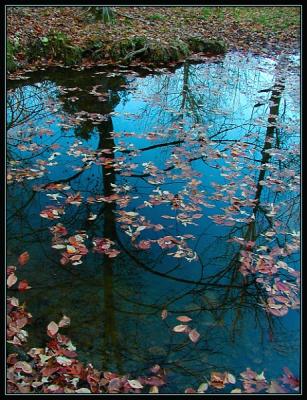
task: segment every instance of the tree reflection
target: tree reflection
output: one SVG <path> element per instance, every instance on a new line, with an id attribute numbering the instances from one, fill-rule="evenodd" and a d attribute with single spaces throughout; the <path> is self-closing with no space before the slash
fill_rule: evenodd
<path id="1" fill-rule="evenodd" d="M 36 237 L 31 249 L 35 259 L 43 254 L 48 263 L 38 279 L 37 274 L 40 267 L 37 263 L 27 277 L 34 289 L 25 295 L 31 312 L 45 317 L 33 323 L 36 337 L 46 322 L 63 312 L 72 317 L 71 335 L 86 360 L 88 351 L 97 355 L 94 362 L 104 369 L 114 369 L 124 373 L 146 369 L 157 363 L 184 377 L 194 376 L 198 379 L 213 368 L 231 368 L 231 361 L 241 359 L 243 369 L 245 358 L 239 359 L 232 346 L 243 342 L 247 352 L 255 344 L 248 338 L 251 322 L 256 324 L 256 341 L 267 343 L 267 337 L 281 342 L 289 329 L 264 309 L 263 302 L 271 296 L 257 273 L 243 274 L 242 264 L 256 242 L 258 247 L 265 244 L 270 252 L 274 246 L 263 242 L 263 235 L 276 226 L 266 207 L 277 208 L 284 199 L 284 191 L 271 193 L 263 183 L 267 181 L 267 171 L 298 170 L 293 152 L 293 162 L 280 158 L 275 162 L 273 149 L 285 149 L 287 142 L 277 122 L 285 89 L 285 79 L 274 82 L 266 102 L 270 108 L 261 112 L 255 103 L 243 106 L 249 111 L 239 118 L 235 109 L 242 105 L 234 100 L 240 96 L 242 89 L 248 90 L 251 77 L 242 78 L 238 71 L 238 79 L 230 84 L 235 106 L 232 114 L 208 112 L 209 108 L 220 110 L 222 101 L 229 107 L 229 98 L 217 95 L 227 80 L 233 78 L 235 71 L 227 72 L 227 65 L 210 66 L 203 80 L 197 69 L 186 63 L 175 77 L 150 78 L 157 84 L 150 87 L 161 103 L 149 102 L 139 117 L 150 129 L 140 133 L 139 143 L 124 134 L 130 118 L 122 119 L 119 137 L 116 117 L 124 92 L 131 94 L 123 75 L 100 78 L 88 72 L 56 73 L 52 76 L 52 84 L 53 101 L 61 105 L 62 125 L 57 142 L 71 158 L 54 168 L 60 171 L 68 161 L 77 167 L 75 172 L 68 168 L 67 175 L 52 172 L 37 178 L 39 190 L 32 192 L 32 183 L 23 179 L 24 190 L 29 192 L 28 200 L 22 204 L 19 190 L 13 183 L 8 195 L 14 202 L 10 211 L 12 224 L 8 224 L 8 240 L 23 247 Z M 69 231 L 69 235 L 84 231 L 88 236 L 87 246 L 96 238 L 105 237 L 116 243 L 121 253 L 118 257 L 89 253 L 80 266 L 60 265 L 57 259 L 60 255 L 50 248 L 50 234 L 48 226 L 32 216 L 46 206 L 46 196 L 52 185 L 70 184 L 69 192 L 60 187 L 56 189 L 65 202 L 71 192 L 79 192 L 83 201 L 79 206 L 65 205 L 66 214 L 59 220 Z M 197 344 L 191 343 L 188 336 L 172 332 L 178 315 L 190 315 L 202 338 Z M 28 124 L 30 118 L 28 102 L 10 102 L 9 130 L 13 131 L 16 124 Z M 41 99 L 31 113 L 44 121 L 45 103 L 46 92 L 41 91 Z M 172 128 L 152 145 L 144 137 L 160 133 L 167 125 Z M 188 232 L 190 227 L 197 243 L 187 250 L 187 239 L 177 239 Z M 194 228 L 192 214 L 203 212 L 206 218 Z M 24 100 L 27 86 L 20 85 L 12 94 Z M 211 87 L 214 76 L 222 70 L 226 78 Z M 205 177 L 216 176 L 216 186 L 212 188 L 201 175 L 200 170 Z M 285 198 L 295 211 L 297 198 L 295 194 Z M 208 88 L 205 111 L 200 99 L 204 87 Z M 72 102 L 72 93 L 67 89 L 77 85 L 78 100 Z M 284 275 L 293 284 L 296 280 L 296 275 L 285 269 Z M 263 118 L 261 127 L 255 125 L 254 112 Z M 169 317 L 162 321 L 160 317 L 162 309 L 168 309 Z M 276 237 L 280 249 L 286 245 L 285 239 Z M 178 257 L 169 256 L 175 242 Z M 285 206 L 275 218 L 284 220 Z M 206 198 L 209 205 L 197 201 L 200 195 Z M 101 93 L 102 102 L 93 93 L 93 88 Z M 33 156 L 28 163 L 37 163 L 34 146 Z M 52 278 L 49 266 L 53 263 L 56 269 Z M 17 104 L 26 109 L 25 113 L 15 110 Z M 170 237 L 170 247 L 160 239 Z M 214 201 L 216 207 L 211 211 L 209 206 Z M 18 114 L 27 116 L 22 122 Z M 295 185 L 291 171 L 289 180 Z M 149 93 L 144 88 L 141 97 Z M 225 214 L 216 214 L 216 208 Z M 88 219 L 94 213 L 97 219 Z M 218 174 L 225 175 L 224 182 Z M 237 243 L 230 242 L 235 236 Z"/>

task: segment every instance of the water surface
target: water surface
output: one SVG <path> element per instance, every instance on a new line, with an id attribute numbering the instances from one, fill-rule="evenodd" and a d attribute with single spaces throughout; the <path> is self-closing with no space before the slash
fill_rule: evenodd
<path id="1" fill-rule="evenodd" d="M 130 71 L 126 68 L 85 70 L 59 69 L 29 73 L 27 80 L 9 82 L 7 117 L 7 150 L 8 172 L 7 199 L 7 262 L 11 266 L 22 251 L 29 251 L 30 263 L 19 271 L 18 278 L 27 279 L 32 289 L 18 295 L 26 304 L 33 317 L 29 330 L 29 347 L 43 347 L 46 340 L 46 327 L 51 320 L 58 321 L 64 313 L 71 318 L 71 325 L 65 332 L 76 346 L 81 360 L 100 369 L 134 375 L 145 374 L 156 363 L 166 369 L 168 381 L 161 393 L 184 392 L 186 387 L 199 385 L 213 371 L 228 371 L 238 376 L 247 366 L 270 379 L 279 376 L 285 366 L 299 376 L 300 328 L 298 297 L 298 273 L 300 263 L 298 239 L 300 226 L 299 174 L 300 170 L 299 139 L 300 130 L 298 61 L 244 56 L 229 54 L 225 58 L 213 59 L 201 64 L 186 63 L 174 70 L 161 69 L 156 75 L 147 70 Z M 75 235 L 81 236 L 88 253 L 70 260 L 64 250 L 51 247 L 62 244 Z M 173 327 L 181 323 L 175 318 L 184 315 L 193 319 L 187 324 L 199 332 L 201 338 L 194 344 L 185 333 L 174 333 Z M 108 255 L 95 251 L 99 238 L 112 240 Z M 286 304 L 270 299 L 277 307 L 266 306 L 268 299 L 279 295 L 288 298 Z M 67 235 L 57 237 L 54 228 L 59 222 L 67 229 Z M 290 282 L 287 293 L 276 290 L 276 282 Z M 160 318 L 163 310 L 169 312 L 166 319 Z M 228 392 L 235 386 L 229 384 L 223 391 Z"/>

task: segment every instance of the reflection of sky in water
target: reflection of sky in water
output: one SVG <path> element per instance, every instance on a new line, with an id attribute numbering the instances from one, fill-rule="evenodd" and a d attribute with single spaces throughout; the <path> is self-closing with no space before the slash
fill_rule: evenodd
<path id="1" fill-rule="evenodd" d="M 273 87 L 276 74 L 276 63 L 266 59 L 228 55 L 222 62 L 194 65 L 185 65 L 172 73 L 143 77 L 130 78 L 131 89 L 119 88 L 124 82 L 123 78 L 92 75 L 92 71 L 48 74 L 45 80 L 34 74 L 30 84 L 26 82 L 14 92 L 24 91 L 26 107 L 36 109 L 44 100 L 43 116 L 8 131 L 8 160 L 23 160 L 17 167 L 37 168 L 37 159 L 45 160 L 57 151 L 61 154 L 49 161 L 58 163 L 49 167 L 44 177 L 9 185 L 7 208 L 8 261 L 13 263 L 20 251 L 28 250 L 32 261 L 17 277 L 28 279 L 33 289 L 19 296 L 25 299 L 34 318 L 33 328 L 29 328 L 31 344 L 39 346 L 34 340 L 41 340 L 45 325 L 52 319 L 57 320 L 62 312 L 72 317 L 72 326 L 67 330 L 83 359 L 100 368 L 142 372 L 156 363 L 166 367 L 169 374 L 169 391 L 197 384 L 212 370 L 229 371 L 237 374 L 247 367 L 274 377 L 280 374 L 282 367 L 286 366 L 298 374 L 298 345 L 299 312 L 291 310 L 282 318 L 272 317 L 270 330 L 266 313 L 259 307 L 255 289 L 228 288 L 229 283 L 240 285 L 242 275 L 231 269 L 217 280 L 212 278 L 209 285 L 194 285 L 158 275 L 165 273 L 175 278 L 192 281 L 211 276 L 229 265 L 239 247 L 227 241 L 233 228 L 215 224 L 207 217 L 221 213 L 224 201 L 208 200 L 215 208 L 201 207 L 202 218 L 196 220 L 197 225 L 182 226 L 174 220 L 162 220 L 161 215 L 175 216 L 179 211 L 171 210 L 169 204 L 154 207 L 138 208 L 157 186 L 142 178 L 116 175 L 116 185 L 127 184 L 133 187 L 131 203 L 124 210 L 137 211 L 153 224 L 166 224 L 164 232 L 142 231 L 141 239 L 157 238 L 167 235 L 193 234 L 196 240 L 188 240 L 188 245 L 199 254 L 200 260 L 190 262 L 165 255 L 155 243 L 148 251 L 135 250 L 129 243 L 130 238 L 117 227 L 118 237 L 129 253 L 124 252 L 105 267 L 101 255 L 89 254 L 79 266 L 62 268 L 59 264 L 60 253 L 50 248 L 52 237 L 47 227 L 61 221 L 68 228 L 71 236 L 76 229 L 86 230 L 91 237 L 103 236 L 103 214 L 92 226 L 87 220 L 90 211 L 98 214 L 104 203 L 66 206 L 66 214 L 60 220 L 50 221 L 39 217 L 40 210 L 53 203 L 44 192 L 32 192 L 32 184 L 52 182 L 72 176 L 77 172 L 71 168 L 84 165 L 80 159 L 66 153 L 76 140 L 74 125 L 66 118 L 73 112 L 111 113 L 115 135 L 114 144 L 140 148 L 178 140 L 178 128 L 190 136 L 198 129 L 213 141 L 212 148 L 227 153 L 226 146 L 251 134 L 252 151 L 249 160 L 241 159 L 242 170 L 236 172 L 242 176 L 249 175 L 256 181 L 260 171 L 248 167 L 248 163 L 256 166 L 261 157 L 270 106 L 270 92 L 258 92 Z M 298 141 L 299 130 L 298 95 L 298 79 L 288 73 L 279 108 L 281 147 L 286 149 Z M 215 193 L 211 183 L 227 184 L 218 167 L 227 166 L 227 159 L 208 159 L 192 161 L 193 170 L 200 173 L 200 189 L 205 191 L 206 199 Z M 70 183 L 70 192 L 80 192 L 85 199 L 93 194 L 103 194 L 103 166 L 93 165 Z M 142 164 L 151 161 L 162 170 L 179 144 L 144 151 L 135 157 L 126 155 L 126 160 L 139 165 L 132 173 L 143 173 Z M 176 316 L 186 314 L 193 318 L 191 326 L 199 331 L 201 339 L 196 346 L 181 334 L 170 335 Z M 87 141 L 78 136 L 81 148 L 97 149 L 101 139 L 104 144 L 111 140 L 103 125 L 89 125 Z M 99 102 L 87 93 L 94 85 L 103 85 L 102 92 L 109 90 L 119 93 L 116 101 Z M 47 148 L 24 152 L 10 144 L 24 135 L 34 134 L 31 142 Z M 180 192 L 189 180 L 167 178 L 158 188 L 174 193 Z M 73 91 L 60 95 L 62 103 L 57 104 L 58 85 L 66 87 L 79 86 L 84 92 Z M 274 203 L 276 194 L 264 187 L 261 201 Z M 163 307 L 171 311 L 165 325 L 159 316 Z M 164 133 L 158 140 L 150 140 L 146 137 L 149 132 Z M 297 255 L 289 256 L 289 265 L 298 268 Z M 279 200 L 291 200 L 293 193 L 279 194 Z M 238 224 L 237 236 L 242 236 L 244 224 Z M 46 108 L 51 91 L 55 102 Z M 74 103 L 66 99 L 72 95 L 81 98 Z M 59 149 L 47 149 L 51 144 L 59 144 Z M 298 204 L 293 207 L 294 221 L 297 213 Z M 298 169 L 292 161 L 288 168 Z M 263 218 L 257 221 L 260 225 L 266 223 Z M 124 155 L 117 150 L 115 158 Z M 131 131 L 140 137 L 128 136 Z M 40 95 L 43 87 L 47 94 Z M 8 108 L 8 121 L 12 118 Z M 150 268 L 159 274 L 146 271 Z"/>

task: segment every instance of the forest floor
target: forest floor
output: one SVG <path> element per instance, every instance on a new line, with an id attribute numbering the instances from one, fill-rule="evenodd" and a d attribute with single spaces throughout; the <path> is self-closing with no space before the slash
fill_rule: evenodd
<path id="1" fill-rule="evenodd" d="M 96 21 L 84 7 L 8 7 L 7 12 L 7 62 L 8 70 L 30 68 L 62 62 L 67 65 L 76 64 L 86 64 L 101 62 L 138 61 L 155 62 L 156 64 L 181 60 L 191 54 L 207 50 L 204 48 L 187 46 L 187 39 L 194 37 L 214 41 L 218 40 L 225 44 L 228 50 L 250 51 L 257 54 L 272 55 L 282 52 L 290 52 L 300 47 L 300 7 L 148 7 L 139 7 L 112 7 L 115 16 L 110 22 Z M 148 52 L 148 48 L 155 49 L 153 53 Z"/>

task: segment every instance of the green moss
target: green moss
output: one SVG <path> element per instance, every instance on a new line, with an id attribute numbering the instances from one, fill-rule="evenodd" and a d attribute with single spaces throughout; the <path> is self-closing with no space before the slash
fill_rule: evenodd
<path id="1" fill-rule="evenodd" d="M 167 17 L 160 14 L 156 13 L 158 14 L 153 14 L 146 17 L 146 19 L 151 20 L 149 21 L 161 20 L 165 20 L 166 18 Z"/>
<path id="2" fill-rule="evenodd" d="M 18 51 L 19 47 L 19 43 L 15 41 L 16 42 L 9 41 L 8 39 L 6 49 L 6 66 L 7 70 L 11 72 L 16 70 L 18 66 L 18 64 L 16 60 L 16 54 Z"/>
<path id="3" fill-rule="evenodd" d="M 189 48 L 192 52 L 209 52 L 215 54 L 222 54 L 226 52 L 227 48 L 226 44 L 222 41 L 220 40 L 206 40 L 199 37 L 191 37 L 187 39 L 187 41 Z"/>
<path id="4" fill-rule="evenodd" d="M 120 40 L 114 43 L 111 48 L 110 50 L 110 54 L 113 59 L 118 60 L 122 59 L 128 56 L 129 54 L 141 49 L 145 47 L 147 42 L 146 38 L 144 37 L 132 37 L 134 38 Z"/>
<path id="5" fill-rule="evenodd" d="M 180 40 L 176 40 L 166 44 L 162 45 L 157 42 L 150 45 L 146 55 L 146 60 L 157 63 L 165 63 L 173 61 L 177 61 L 181 58 L 186 57 L 189 53 L 189 49 L 186 43 Z"/>
<path id="6" fill-rule="evenodd" d="M 77 64 L 81 60 L 82 54 L 82 50 L 80 47 L 72 45 L 70 40 L 63 32 L 50 31 L 47 36 L 42 37 L 33 42 L 28 46 L 26 54 L 29 61 L 32 61 L 42 57 L 47 58 L 51 58 L 55 60 L 63 61 L 66 65 L 70 65 Z"/>

